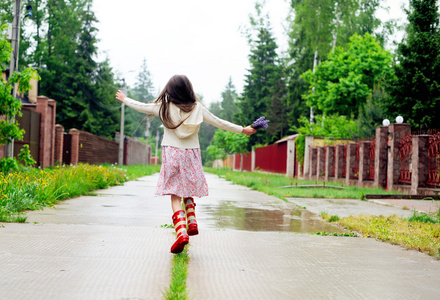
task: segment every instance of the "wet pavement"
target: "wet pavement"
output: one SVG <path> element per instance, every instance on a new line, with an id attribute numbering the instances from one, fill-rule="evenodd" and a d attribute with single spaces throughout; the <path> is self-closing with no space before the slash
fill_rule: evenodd
<path id="1" fill-rule="evenodd" d="M 382 215 L 386 216 L 393 215 L 398 215 L 404 217 L 408 217 L 413 215 L 413 211 L 403 209 L 399 207 L 388 205 L 384 205 L 370 201 L 364 201 L 353 199 L 328 199 L 306 198 L 286 198 L 289 202 L 305 208 L 311 212 L 319 215 L 323 212 L 327 213 L 330 215 L 336 215 L 340 217 L 347 217 L 351 215 L 355 216 L 358 215 Z"/>
<path id="2" fill-rule="evenodd" d="M 436 299 L 440 298 L 440 262 L 420 252 L 407 250 L 371 239 L 363 238 L 319 236 L 309 233 L 342 231 L 336 227 L 321 220 L 318 214 L 325 209 L 330 214 L 376 213 L 409 212 L 400 208 L 356 200 L 291 199 L 287 202 L 228 182 L 214 175 L 206 174 L 211 196 L 197 200 L 196 212 L 201 234 L 191 238 L 188 250 L 190 258 L 187 284 L 190 290 L 190 299 Z M 175 237 L 172 229 L 163 226 L 171 223 L 171 211 L 169 197 L 152 197 L 158 176 L 154 175 L 98 192 L 98 196 L 87 196 L 63 201 L 54 207 L 29 213 L 27 224 L 4 224 L 0 229 L 0 258 L 2 262 L 0 277 L 0 299 L 94 299 L 160 299 L 169 282 L 170 263 L 173 255 L 168 252 Z"/>
<path id="3" fill-rule="evenodd" d="M 230 229 L 250 231 L 265 231 L 286 232 L 309 233 L 315 233 L 324 231 L 329 232 L 343 232 L 344 230 L 321 219 L 320 216 L 305 209 L 299 207 L 293 203 L 289 203 L 280 199 L 258 192 L 242 186 L 232 184 L 213 175 L 208 174 L 207 177 L 210 190 L 210 196 L 196 201 L 196 205 L 198 220 L 201 228 L 220 229 Z"/>

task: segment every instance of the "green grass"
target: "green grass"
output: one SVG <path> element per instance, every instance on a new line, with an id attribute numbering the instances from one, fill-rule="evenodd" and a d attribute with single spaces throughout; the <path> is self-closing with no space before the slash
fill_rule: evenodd
<path id="1" fill-rule="evenodd" d="M 134 180 L 134 179 L 149 175 L 156 173 L 160 171 L 160 165 L 145 165 L 140 164 L 136 165 L 124 166 L 118 167 L 126 171 L 126 176 L 128 181 Z"/>
<path id="2" fill-rule="evenodd" d="M 188 292 L 186 284 L 186 281 L 188 273 L 188 265 L 189 259 L 188 250 L 188 246 L 186 246 L 183 252 L 175 255 L 173 257 L 171 272 L 171 280 L 169 288 L 164 292 L 164 299 L 169 300 L 184 300 L 188 299 Z"/>
<path id="3" fill-rule="evenodd" d="M 352 232 L 348 233 L 341 233 L 335 232 L 331 233 L 324 231 L 322 232 L 318 232 L 313 234 L 315 235 L 326 236 L 333 236 L 350 237 L 357 237 L 357 235 L 356 234 Z"/>
<path id="4" fill-rule="evenodd" d="M 205 168 L 206 172 L 212 173 L 217 175 L 236 184 L 247 186 L 255 190 L 261 191 L 284 200 L 289 197 L 304 198 L 315 198 L 364 199 L 364 195 L 369 194 L 396 194 L 396 192 L 391 192 L 381 189 L 361 187 L 342 185 L 343 189 L 336 189 L 330 187 L 341 187 L 341 183 L 331 182 L 325 182 L 326 188 L 299 188 L 294 185 L 312 185 L 316 184 L 323 185 L 323 181 L 314 181 L 300 180 L 279 174 L 271 174 L 255 173 L 234 171 L 224 168 L 219 169 L 213 168 Z M 282 188 L 285 186 L 294 186 L 291 188 Z"/>
<path id="5" fill-rule="evenodd" d="M 429 215 L 425 213 L 419 213 L 415 212 L 412 214 L 414 215 L 409 218 L 408 219 L 409 222 L 416 222 L 427 223 L 440 224 L 440 209 L 433 215 Z"/>
<path id="6" fill-rule="evenodd" d="M 90 195 L 94 190 L 107 188 L 111 186 L 122 184 L 126 181 L 139 177 L 152 174 L 159 170 L 159 166 L 149 166 L 139 165 L 118 167 L 110 165 L 99 166 L 97 165 L 80 164 L 73 166 L 56 166 L 42 170 L 37 168 L 28 168 L 20 172 L 15 172 L 7 174 L 0 173 L 0 222 L 26 222 L 25 210 L 35 210 L 54 205 L 58 201 L 83 195 Z"/>

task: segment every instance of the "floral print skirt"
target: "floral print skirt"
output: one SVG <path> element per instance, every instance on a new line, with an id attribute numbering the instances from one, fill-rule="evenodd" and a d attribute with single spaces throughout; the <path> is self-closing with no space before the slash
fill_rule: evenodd
<path id="1" fill-rule="evenodd" d="M 201 151 L 199 148 L 191 149 L 177 148 L 169 146 L 164 146 L 162 149 L 162 164 L 155 195 L 176 195 L 180 197 L 199 197 L 208 196 L 208 187 L 202 166 Z"/>

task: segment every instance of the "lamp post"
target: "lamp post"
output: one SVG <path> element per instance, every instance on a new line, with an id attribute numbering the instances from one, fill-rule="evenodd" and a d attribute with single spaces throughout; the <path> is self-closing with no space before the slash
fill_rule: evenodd
<path id="1" fill-rule="evenodd" d="M 11 37 L 12 55 L 11 55 L 9 76 L 18 69 L 19 47 L 20 29 L 21 7 L 21 0 L 15 0 L 14 9 L 13 7 L 14 14 Z M 5 156 L 13 159 L 14 153 L 14 141 L 12 140 L 6 145 L 5 150 Z M 14 84 L 12 92 L 12 95 L 15 99 L 17 91 L 17 86 L 18 85 Z M 14 122 L 14 118 L 12 118 L 9 122 Z"/>
<path id="2" fill-rule="evenodd" d="M 121 105 L 121 120 L 120 129 L 119 146 L 118 161 L 118 165 L 122 166 L 123 164 L 124 144 L 124 132 L 125 112 L 125 105 L 123 102 Z M 122 90 L 124 94 L 127 94 L 127 90 L 126 86 L 125 79 L 123 79 L 123 90 Z"/>
<path id="3" fill-rule="evenodd" d="M 148 119 L 147 121 L 145 133 L 146 145 L 147 160 L 147 164 L 150 164 L 151 151 L 150 153 L 149 149 L 149 145 L 148 140 L 150 133 L 150 120 Z"/>
<path id="4" fill-rule="evenodd" d="M 155 153 L 156 159 L 155 164 L 157 165 L 159 160 L 158 151 L 159 134 L 159 127 L 156 132 L 156 139 L 155 137 L 156 142 L 156 146 Z"/>

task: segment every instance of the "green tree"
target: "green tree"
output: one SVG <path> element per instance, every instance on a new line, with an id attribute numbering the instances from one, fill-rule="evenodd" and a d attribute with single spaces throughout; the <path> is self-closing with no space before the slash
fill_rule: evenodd
<path id="1" fill-rule="evenodd" d="M 251 52 L 249 56 L 250 68 L 249 72 L 246 76 L 243 94 L 237 104 L 240 109 L 240 113 L 235 118 L 235 122 L 245 125 L 249 125 L 256 119 L 262 116 L 268 116 L 269 110 L 273 103 L 283 101 L 284 87 L 282 83 L 282 68 L 276 51 L 277 45 L 273 36 L 267 16 L 262 17 L 262 4 L 257 2 L 256 7 L 257 15 L 257 19 L 250 17 L 251 28 L 248 32 L 248 36 Z M 256 144 L 265 144 L 271 141 L 271 137 L 264 131 L 260 131 L 251 136 L 249 147 Z M 279 120 L 285 120 L 285 115 L 278 115 L 277 120 L 271 120 L 271 126 Z M 273 136 L 278 136 L 278 132 L 272 132 Z M 282 90 L 276 90 L 282 87 Z"/>
<path id="2" fill-rule="evenodd" d="M 39 93 L 47 96 L 57 101 L 57 122 L 63 125 L 66 129 L 75 128 L 88 131 L 92 133 L 111 138 L 118 127 L 119 112 L 118 105 L 114 105 L 114 92 L 118 88 L 114 81 L 114 75 L 107 60 L 103 62 L 97 62 L 95 58 L 97 54 L 96 24 L 97 20 L 91 8 L 92 0 L 31 0 L 27 3 L 32 4 L 33 26 L 21 26 L 21 36 L 19 70 L 30 64 L 36 65 L 41 76 Z"/>
<path id="3" fill-rule="evenodd" d="M 115 132 L 120 130 L 120 105 L 115 100 L 115 87 L 116 85 L 113 72 L 110 66 L 110 61 L 107 59 L 102 62 L 98 62 L 95 71 L 96 79 L 93 93 L 96 97 L 93 102 L 96 106 L 94 112 L 94 117 L 99 120 L 100 126 L 96 134 L 109 138 L 114 138 Z"/>
<path id="4" fill-rule="evenodd" d="M 407 35 L 398 47 L 397 55 L 398 53 L 397 62 L 394 67 L 396 75 L 395 80 L 390 87 L 390 99 L 385 105 L 386 111 L 386 115 L 392 118 L 399 114 L 403 116 L 405 120 L 415 128 L 421 129 L 436 128 L 440 128 L 440 120 L 439 116 L 440 106 L 440 44 L 439 11 L 438 1 L 434 0 L 428 0 L 424 1 L 416 0 L 410 0 L 410 9 L 407 11 L 409 23 L 406 30 Z"/>
<path id="5" fill-rule="evenodd" d="M 222 130 L 217 130 L 214 135 L 211 145 L 207 149 L 208 152 L 213 159 L 217 159 L 224 158 L 228 155 L 239 153 L 238 154 L 246 153 L 247 149 L 247 145 L 249 141 L 249 136 L 244 135 Z"/>
<path id="6" fill-rule="evenodd" d="M 134 88 L 128 92 L 128 96 L 141 102 L 147 103 L 151 101 L 155 100 L 154 89 L 150 71 L 148 69 L 147 63 L 144 57 L 139 72 L 137 76 Z M 146 129 L 147 123 L 145 118 L 145 114 L 136 111 L 130 108 L 126 113 L 125 120 L 126 118 L 126 134 L 130 136 L 139 137 L 143 136 Z M 158 118 L 151 118 L 149 124 L 151 133 L 155 133 L 161 124 L 160 119 Z"/>
<path id="7" fill-rule="evenodd" d="M 0 116 L 4 116 L 6 119 L 0 120 L 0 145 L 10 143 L 15 139 L 22 140 L 24 132 L 19 126 L 15 120 L 15 116 L 21 116 L 21 101 L 15 97 L 12 96 L 12 89 L 14 84 L 18 84 L 18 91 L 23 94 L 32 88 L 29 83 L 31 79 L 39 77 L 36 71 L 29 67 L 21 72 L 15 72 L 10 75 L 7 81 L 0 77 Z M 6 70 L 5 66 L 9 64 L 11 58 L 12 46 L 6 38 L 6 34 L 7 26 L 3 24 L 0 28 L 0 72 L 4 72 Z M 5 158 L 1 165 L 1 171 L 7 171 L 15 165 L 15 161 L 11 161 L 9 158 Z"/>
<path id="8" fill-rule="evenodd" d="M 294 16 L 291 20 L 289 35 L 289 59 L 286 66 L 287 90 L 287 103 L 290 126 L 299 126 L 298 119 L 302 116 L 308 116 L 310 111 L 306 102 L 302 96 L 309 87 L 307 83 L 301 78 L 301 74 L 309 70 L 314 70 L 319 63 L 325 61 L 336 46 L 345 47 L 349 42 L 349 38 L 356 33 L 362 36 L 367 33 L 376 36 L 382 46 L 385 42 L 388 34 L 392 32 L 395 25 L 395 21 L 390 21 L 384 24 L 375 16 L 375 12 L 379 8 L 380 0 L 345 0 L 341 1 L 331 0 L 292 0 L 291 5 Z M 382 31 L 377 30 L 382 26 Z"/>
<path id="9" fill-rule="evenodd" d="M 237 113 L 238 108 L 236 104 L 237 98 L 238 100 L 238 95 L 236 92 L 235 87 L 232 82 L 232 78 L 230 77 L 225 89 L 221 94 L 222 98 L 221 106 L 222 110 L 219 115 L 220 118 L 230 121 L 231 123 L 233 119 L 233 115 Z"/>
<path id="10" fill-rule="evenodd" d="M 315 73 L 310 70 L 303 74 L 303 79 L 310 84 L 310 88 L 304 96 L 307 100 L 310 106 L 317 108 L 318 112 L 327 116 L 337 113 L 357 118 L 360 112 L 364 107 L 367 100 L 372 94 L 374 86 L 384 86 L 385 82 L 392 79 L 393 73 L 391 66 L 392 62 L 392 55 L 381 47 L 369 33 L 362 37 L 356 34 L 350 39 L 351 41 L 346 50 L 338 46 L 334 52 L 329 55 L 328 59 L 317 66 Z"/>

